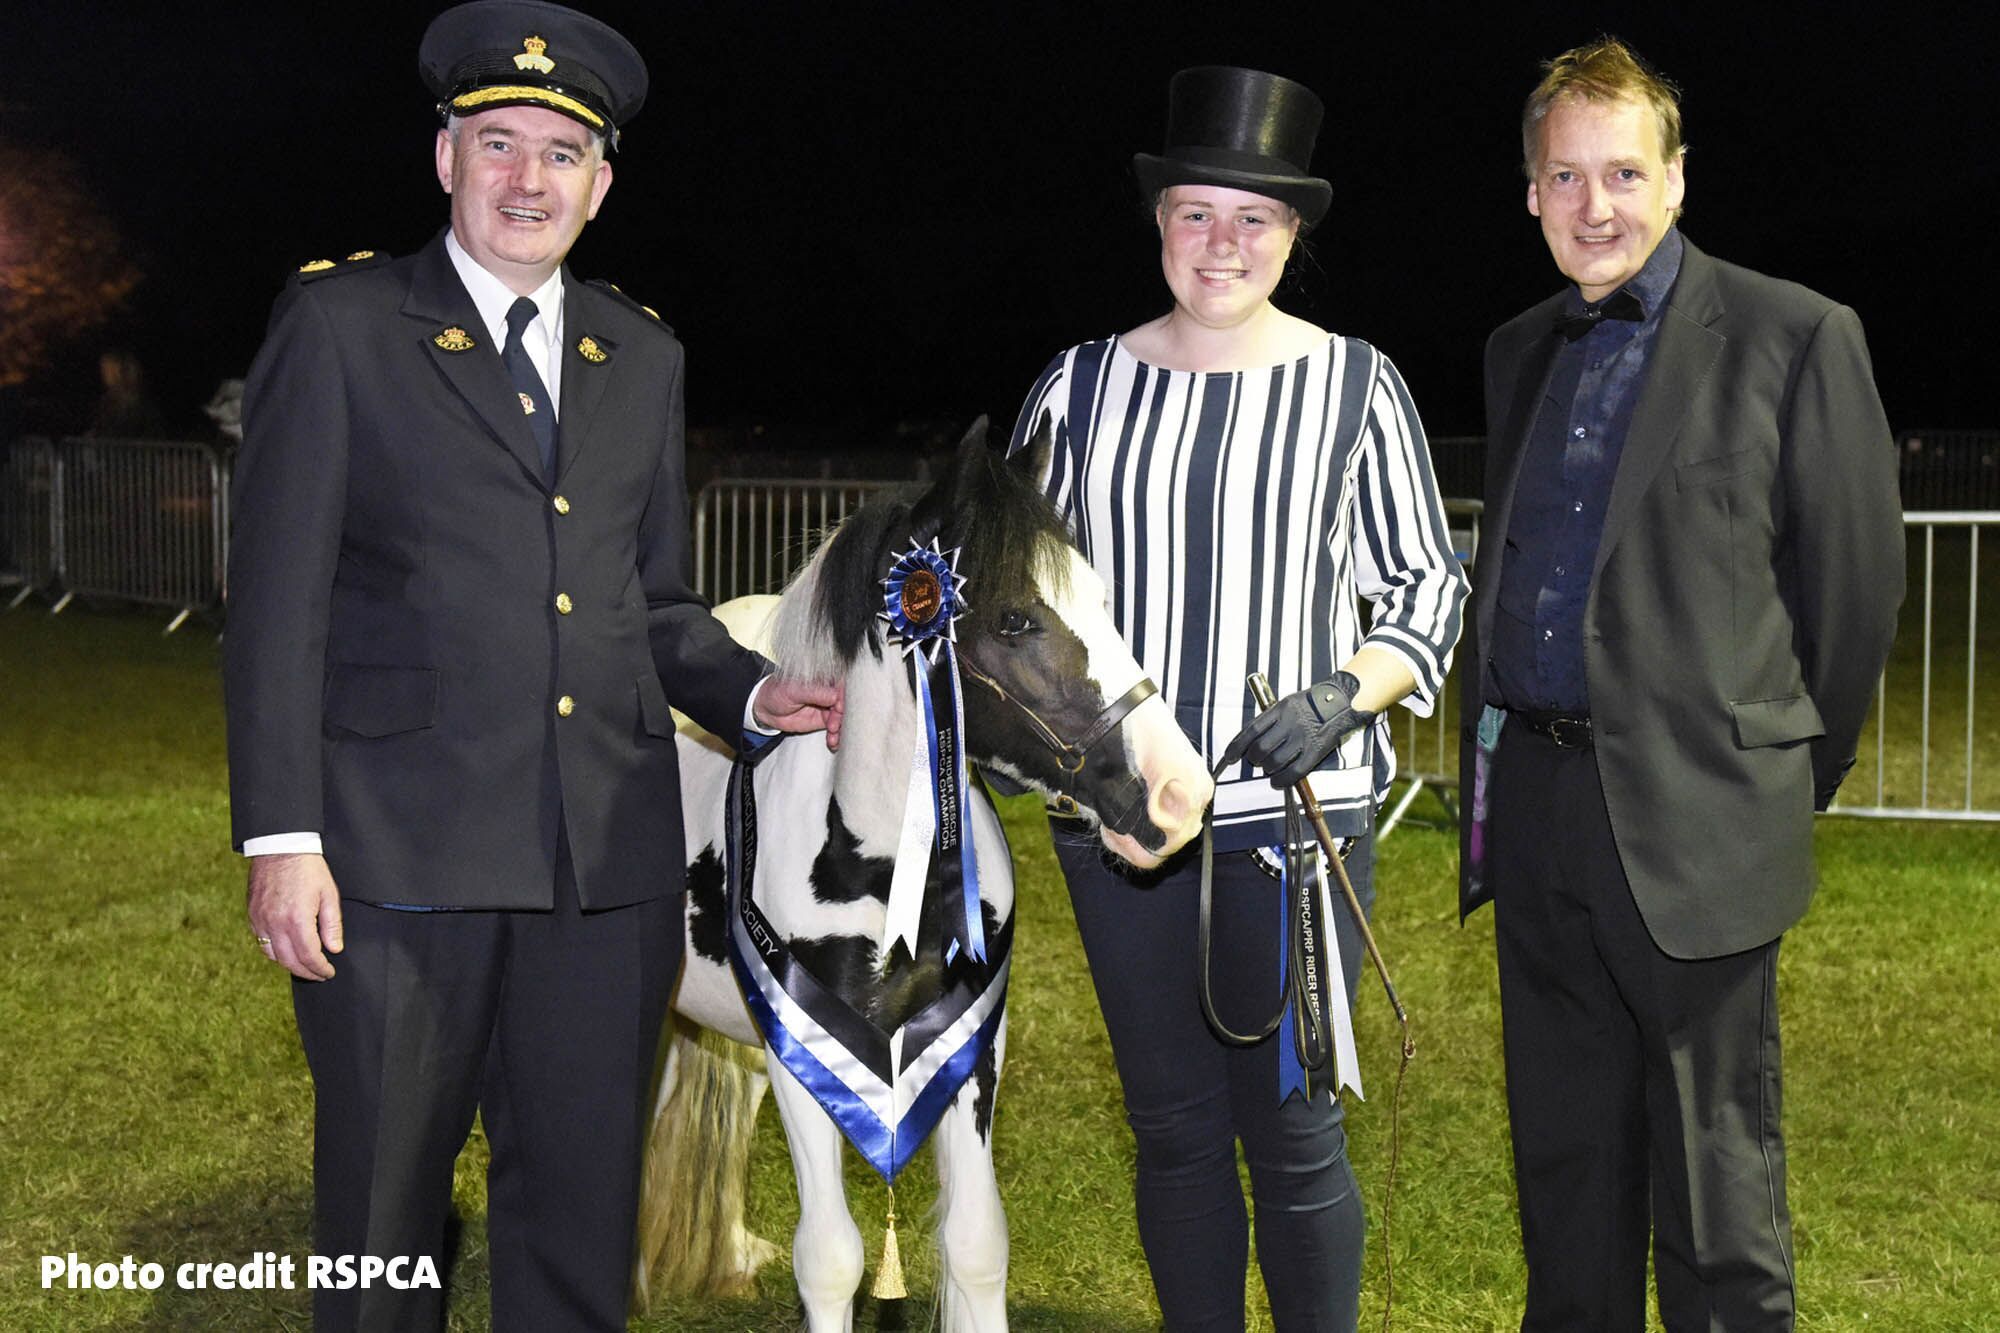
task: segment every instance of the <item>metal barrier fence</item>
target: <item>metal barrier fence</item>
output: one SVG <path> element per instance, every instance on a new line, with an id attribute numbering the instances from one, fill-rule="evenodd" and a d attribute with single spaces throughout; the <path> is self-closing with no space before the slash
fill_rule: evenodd
<path id="1" fill-rule="evenodd" d="M 14 605 L 37 591 L 53 598 L 52 612 L 61 612 L 75 596 L 102 596 L 171 610 L 170 633 L 192 614 L 221 605 L 227 546 L 227 467 L 219 453 L 207 444 L 71 437 L 59 441 L 21 440 L 9 447 L 5 477 L 5 537 L 11 576 L 21 581 Z"/>
<path id="2" fill-rule="evenodd" d="M 6 452 L 0 472 L 0 589 L 15 588 L 7 609 L 13 609 L 33 595 L 53 586 L 56 554 L 53 533 L 53 494 L 57 469 L 54 445 L 45 438 L 25 437 L 13 442 Z"/>
<path id="3" fill-rule="evenodd" d="M 1904 514 L 1909 578 L 1895 646 L 1878 688 L 1876 705 L 1864 728 L 1858 759 L 1830 813 L 1839 816 L 2000 822 L 2000 765 L 1980 757 L 2000 755 L 2000 702 L 1989 697 L 1982 713 L 1979 657 L 1982 641 L 1990 657 L 2000 646 L 2000 626 L 1980 620 L 1980 582 L 2000 579 L 2000 511 L 1915 511 Z M 1409 780 L 1396 794 L 1381 824 L 1385 834 L 1428 792 L 1455 822 L 1458 744 L 1457 705 L 1441 694 L 1437 711 L 1423 720 L 1403 709 L 1395 729 L 1400 777 Z M 1477 549 L 1479 501 L 1447 500 L 1458 552 L 1469 564 Z M 1464 687 L 1461 672 L 1455 667 L 1445 693 Z"/>
<path id="4" fill-rule="evenodd" d="M 1455 664 L 1438 694 L 1431 716 L 1422 719 L 1408 709 L 1398 708 L 1390 729 L 1395 743 L 1398 779 L 1403 788 L 1394 794 L 1378 825 L 1378 837 L 1385 837 L 1410 814 L 1418 799 L 1428 792 L 1440 806 L 1447 821 L 1455 826 L 1459 815 L 1457 799 L 1458 742 L 1457 709 L 1454 692 L 1462 675 Z M 1476 499 L 1446 498 L 1444 504 L 1455 555 L 1469 571 L 1479 548 L 1484 502 Z"/>
<path id="5" fill-rule="evenodd" d="M 705 485 L 695 499 L 693 521 L 695 588 L 715 603 L 746 595 L 777 592 L 805 562 L 821 539 L 872 493 L 894 483 L 868 480 L 720 479 Z"/>
<path id="6" fill-rule="evenodd" d="M 221 605 L 227 542 L 227 464 L 207 445 L 120 440 L 27 438 L 12 442 L 0 471 L 0 588 L 16 587 L 11 605 L 42 592 L 59 612 L 76 595 L 100 595 L 172 610 L 169 633 L 193 613 Z M 2000 650 L 2000 628 L 1980 620 L 1980 582 L 2000 578 L 2000 510 L 1906 512 L 1911 576 L 1896 647 L 1881 682 L 1859 761 L 1832 813 L 1846 816 L 2000 821 L 2000 768 L 1979 758 L 2000 753 L 2000 709 L 1980 707 L 1979 649 Z M 716 601 L 782 588 L 821 538 L 871 494 L 892 483 L 879 481 L 723 480 L 704 487 L 694 505 L 695 582 L 699 590 Z M 1456 820 L 1457 730 L 1453 691 L 1464 686 L 1456 669 L 1427 720 L 1403 710 L 1393 730 L 1403 784 L 1381 824 L 1384 835 L 1405 819 L 1427 792 Z M 1445 503 L 1456 552 L 1469 567 L 1478 552 L 1482 504 L 1456 498 Z"/>
<path id="7" fill-rule="evenodd" d="M 1863 735 L 1862 752 L 1832 813 L 1864 817 L 2000 821 L 2000 770 L 1979 768 L 1979 755 L 2000 752 L 2000 717 L 1980 711 L 1979 649 L 1984 638 L 1989 654 L 2000 645 L 2000 631 L 1980 621 L 1980 584 L 2000 574 L 2000 509 L 1977 512 L 1919 511 L 1904 514 L 1912 579 L 1902 610 L 1896 649 L 1878 687 L 1875 713 Z"/>
<path id="8" fill-rule="evenodd" d="M 2000 820 L 2000 769 L 1979 767 L 1979 755 L 2000 754 L 2000 717 L 1979 712 L 1978 653 L 1983 631 L 1989 654 L 2000 648 L 2000 633 L 1979 621 L 1979 576 L 2000 579 L 2000 512 L 1924 512 L 1906 513 L 1911 579 L 1895 652 L 1879 687 L 1877 707 L 1864 735 L 1863 753 L 1832 813 L 1849 816 Z M 697 587 L 715 599 L 778 590 L 810 553 L 817 538 L 885 482 L 721 481 L 704 488 L 695 511 Z M 1445 820 L 1457 821 L 1457 699 L 1463 676 L 1455 668 L 1428 719 L 1401 709 L 1393 728 L 1400 784 L 1381 822 L 1382 835 L 1421 812 L 1421 798 L 1435 800 Z M 1449 499 L 1444 503 L 1456 553 L 1469 567 L 1478 553 L 1483 505 L 1479 500 Z"/>
<path id="9" fill-rule="evenodd" d="M 1896 436 L 1900 497 L 1906 511 L 1985 511 L 2000 509 L 2000 429 L 1901 429 Z M 1482 493 L 1485 438 L 1478 436 L 1432 436 L 1428 440 L 1435 478 L 1441 494 L 1469 496 Z"/>

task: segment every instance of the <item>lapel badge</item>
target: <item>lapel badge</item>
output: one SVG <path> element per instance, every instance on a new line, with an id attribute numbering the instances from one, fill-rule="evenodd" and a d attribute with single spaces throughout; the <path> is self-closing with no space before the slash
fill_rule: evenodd
<path id="1" fill-rule="evenodd" d="M 303 273 L 316 273 L 335 267 L 334 261 L 323 259 L 319 259 L 300 266 L 298 272 Z"/>
<path id="2" fill-rule="evenodd" d="M 544 74 L 552 73 L 555 68 L 555 62 L 544 54 L 547 45 L 545 40 L 538 34 L 524 38 L 524 52 L 513 57 L 513 62 L 517 70 L 526 71 L 532 70 Z"/>
<path id="3" fill-rule="evenodd" d="M 532 415 L 536 410 L 534 402 L 529 393 L 516 391 L 518 396 L 524 415 Z"/>
<path id="4" fill-rule="evenodd" d="M 577 351 L 586 360 L 593 363 L 604 363 L 608 358 L 608 354 L 597 342 L 592 336 L 584 335 L 577 344 Z"/>
<path id="5" fill-rule="evenodd" d="M 463 328 L 452 326 L 437 334 L 433 340 L 438 347 L 449 352 L 462 352 L 472 349 L 476 344 Z"/>
<path id="6" fill-rule="evenodd" d="M 371 250 L 362 250 L 347 255 L 347 262 L 357 262 L 373 258 L 376 253 Z"/>

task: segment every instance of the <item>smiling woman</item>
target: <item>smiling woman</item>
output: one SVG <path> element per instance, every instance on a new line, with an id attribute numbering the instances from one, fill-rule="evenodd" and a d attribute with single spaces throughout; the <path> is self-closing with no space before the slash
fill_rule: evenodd
<path id="1" fill-rule="evenodd" d="M 1176 307 L 1169 319 L 1191 320 L 1205 329 L 1220 331 L 1240 326 L 1268 307 L 1268 297 L 1282 273 L 1301 226 L 1298 212 L 1282 202 L 1246 191 L 1211 185 L 1175 185 L 1162 192 L 1156 211 L 1162 239 L 1162 267 Z"/>
<path id="2" fill-rule="evenodd" d="M 1169 311 L 1117 337 L 1084 344 L 1058 356 L 1032 391 L 1015 430 L 1018 450 L 1052 427 L 1054 446 L 1045 484 L 1107 590 L 1114 619 L 1189 737 L 1219 772 L 1212 817 L 1214 995 L 1222 1023 L 1255 1029 L 1284 981 L 1272 936 L 1288 898 L 1261 867 L 1285 861 L 1282 789 L 1305 779 L 1349 844 L 1349 877 L 1370 897 L 1372 812 L 1394 768 L 1382 710 L 1405 696 L 1419 713 L 1431 710 L 1457 636 L 1465 582 L 1452 555 L 1416 412 L 1396 370 L 1377 350 L 1279 310 L 1270 301 L 1298 236 L 1327 212 L 1332 186 L 1308 171 L 1323 108 L 1309 88 L 1270 73 L 1223 67 L 1183 70 L 1172 82 L 1166 150 L 1133 161 L 1159 230 Z M 1181 855 L 1145 877 L 1112 868 L 1074 835 L 1055 839 L 1110 1036 L 1137 1145 L 1138 1226 L 1168 1328 L 1241 1330 L 1249 1228 L 1234 1156 L 1240 1138 L 1257 1200 L 1258 1253 L 1277 1328 L 1352 1330 L 1356 1323 L 1364 1222 L 1334 1088 L 1361 1085 L 1344 1019 L 1361 948 L 1353 921 L 1336 919 L 1337 951 L 1303 943 L 1296 975 L 1328 978 L 1310 1001 L 1337 1015 L 1295 1047 L 1291 1025 L 1246 1047 L 1219 1037 L 1203 1016 L 1197 977 L 1201 856 Z M 1255 671 L 1290 693 L 1252 728 L 1244 681 Z M 1365 633 L 1356 595 L 1375 603 Z"/>

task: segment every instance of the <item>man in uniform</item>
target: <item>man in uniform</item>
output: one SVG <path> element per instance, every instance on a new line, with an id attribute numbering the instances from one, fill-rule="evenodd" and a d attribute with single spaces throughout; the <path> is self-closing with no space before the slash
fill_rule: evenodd
<path id="1" fill-rule="evenodd" d="M 1463 859 L 1462 909 L 1494 900 L 1510 1114 L 1528 1283 L 1525 1330 L 1640 1333 L 1650 1232 L 1661 1314 L 1669 1331 L 1792 1328 L 1794 1296 L 1780 1116 L 1777 943 L 1811 898 L 1813 811 L 1826 808 L 1848 766 L 1892 638 L 1903 587 L 1903 547 L 1893 450 L 1855 313 L 1806 289 L 1709 258 L 1675 227 L 1687 183 L 1676 92 L 1615 40 L 1606 39 L 1552 60 L 1523 117 L 1528 206 L 1569 286 L 1499 329 L 1488 342 L 1486 528 L 1477 564 L 1463 771 L 1476 775 Z"/>
<path id="2" fill-rule="evenodd" d="M 414 256 L 309 263 L 281 297 L 245 392 L 245 441 L 236 472 L 225 673 L 235 841 L 250 857 L 248 917 L 265 953 L 293 973 L 296 1018 L 315 1083 L 315 1249 L 324 1255 L 430 1256 L 439 1267 L 456 1158 L 478 1109 L 492 1150 L 487 1193 L 495 1328 L 624 1329 L 646 1086 L 681 952 L 683 848 L 671 703 L 715 733 L 838 728 L 838 689 L 765 677 L 769 664 L 733 643 L 689 586 L 681 347 L 650 310 L 569 274 L 562 260 L 612 183 L 606 152 L 645 98 L 646 66 L 624 37 L 584 14 L 531 0 L 483 0 L 444 12 L 425 33 L 419 63 L 446 121 L 434 149 L 451 225 Z M 435 1326 L 438 1291 L 318 1290 L 315 1315 L 321 1328 Z"/>

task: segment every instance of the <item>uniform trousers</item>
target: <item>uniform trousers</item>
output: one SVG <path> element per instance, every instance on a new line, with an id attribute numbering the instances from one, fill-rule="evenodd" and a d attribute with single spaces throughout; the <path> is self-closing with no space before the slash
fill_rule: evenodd
<path id="1" fill-rule="evenodd" d="M 1350 1333 L 1356 1327 L 1365 1216 L 1347 1154 L 1340 1102 L 1317 1074 L 1312 1099 L 1279 1099 L 1278 1042 L 1292 1040 L 1288 1027 L 1248 1048 L 1226 1044 L 1208 1025 L 1199 1002 L 1197 934 L 1200 856 L 1197 842 L 1151 874 L 1108 866 L 1095 839 L 1084 840 L 1070 823 L 1055 822 L 1055 841 L 1115 1058 L 1137 1151 L 1136 1203 L 1139 1232 L 1169 1333 L 1237 1333 L 1244 1328 L 1249 1228 L 1235 1154 L 1240 1139 L 1251 1176 L 1257 1252 L 1275 1326 L 1282 1333 Z M 1214 857 L 1212 994 L 1222 1021 L 1239 1033 L 1268 1022 L 1278 1000 L 1281 887 L 1244 853 L 1222 853 Z M 1361 965 L 1361 942 L 1335 886 L 1335 932 L 1351 1004 Z M 1349 874 L 1364 905 L 1372 901 L 1372 837 L 1348 857 Z"/>
<path id="2" fill-rule="evenodd" d="M 478 1110 L 492 1151 L 487 1177 L 492 1323 L 494 1330 L 622 1330 L 626 1327 L 643 1131 L 659 1033 L 684 948 L 679 894 L 607 911 L 583 913 L 565 855 L 561 857 L 553 911 L 403 911 L 344 900 L 345 946 L 331 981 L 294 983 L 295 1012 L 315 1086 L 315 1248 L 322 1255 L 431 1256 L 441 1274 L 455 1160 Z M 441 1292 L 376 1287 L 314 1292 L 315 1327 L 322 1331 L 442 1328 Z"/>
<path id="3" fill-rule="evenodd" d="M 1489 870 L 1494 896 L 1509 1110 L 1528 1284 L 1523 1333 L 1643 1333 L 1649 1229 L 1661 1316 L 1669 1333 L 1766 1333 L 1793 1328 L 1794 1290 L 1780 1113 L 1780 1049 L 1776 994 L 1777 941 L 1723 958 L 1679 959 L 1662 952 L 1649 935 L 1625 877 L 1606 809 L 1594 750 L 1564 747 L 1511 721 L 1502 729 L 1490 781 Z"/>

